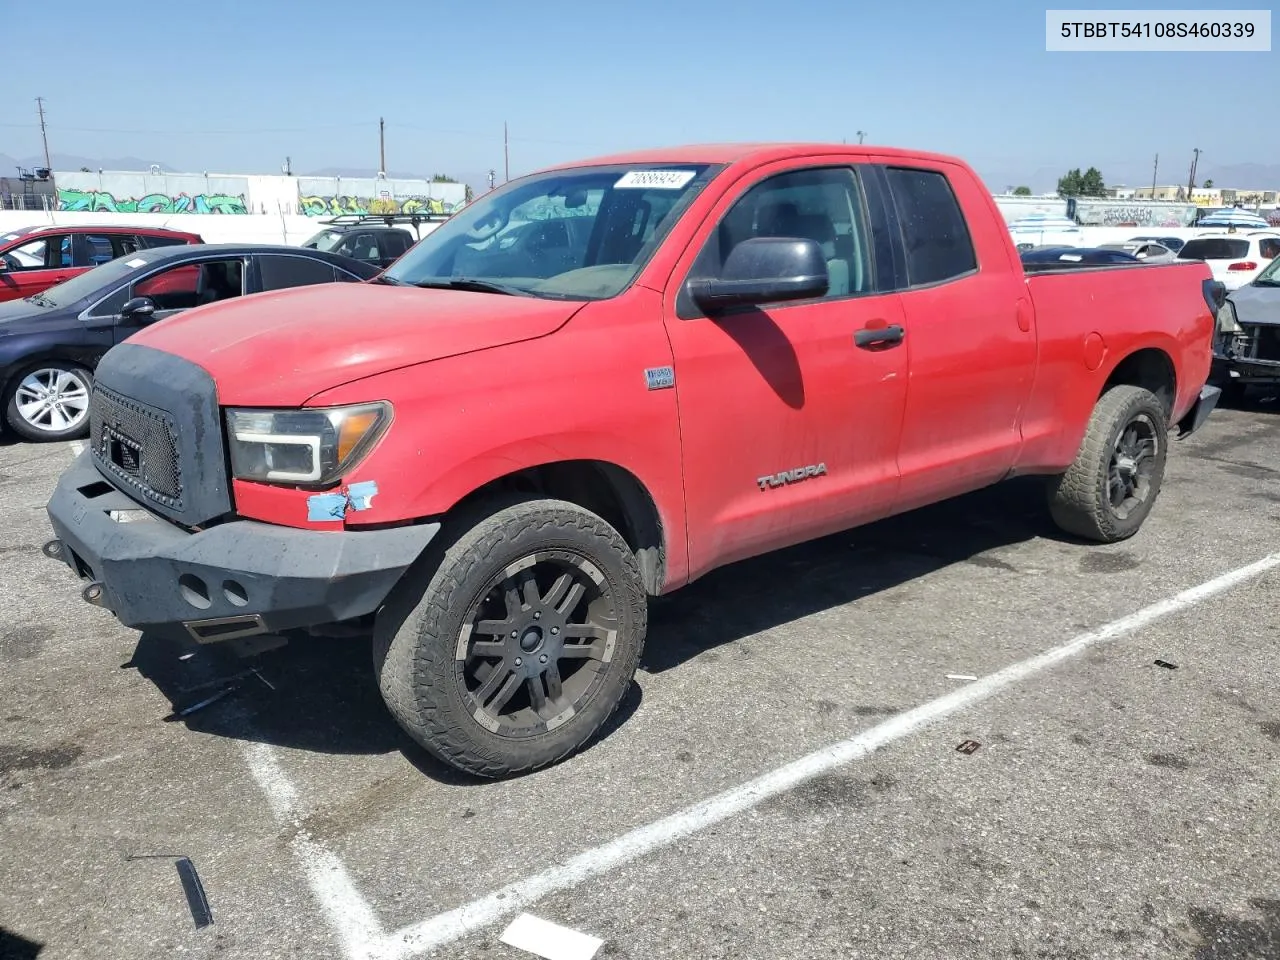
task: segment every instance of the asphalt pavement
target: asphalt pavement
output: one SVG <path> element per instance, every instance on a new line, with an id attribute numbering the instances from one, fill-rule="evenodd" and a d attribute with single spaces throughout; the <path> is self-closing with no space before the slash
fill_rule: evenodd
<path id="1" fill-rule="evenodd" d="M 1173 446 L 1163 492 L 1144 531 L 1119 546 L 1082 545 L 1055 534 L 1034 481 L 1018 481 L 852 532 L 736 565 L 654 603 L 646 661 L 608 735 L 562 765 L 512 782 L 477 782 L 438 765 L 406 740 L 380 704 L 365 641 L 325 639 L 240 660 L 217 648 L 175 647 L 129 631 L 79 598 L 79 583 L 38 549 L 50 536 L 43 505 L 73 454 L 66 444 L 0 446 L 0 488 L 9 507 L 0 552 L 0 957 L 79 958 L 532 958 L 499 937 L 523 911 L 601 939 L 598 958 L 1193 958 L 1205 960 L 1280 958 L 1280 676 L 1276 658 L 1280 565 L 1225 581 L 1223 575 L 1260 560 L 1280 564 L 1280 408 L 1261 403 L 1215 413 L 1201 434 Z M 186 856 L 198 871 L 214 922 L 197 930 L 174 863 Z M 172 714 L 220 689 L 204 685 L 252 668 L 230 695 L 181 719 Z"/>

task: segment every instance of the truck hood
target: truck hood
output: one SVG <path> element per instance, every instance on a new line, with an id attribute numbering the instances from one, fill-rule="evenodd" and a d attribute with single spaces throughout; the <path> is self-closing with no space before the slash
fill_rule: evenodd
<path id="1" fill-rule="evenodd" d="M 475 292 L 403 287 L 373 283 L 332 283 L 267 293 L 194 308 L 161 321 L 130 336 L 129 342 L 172 353 L 200 365 L 216 380 L 221 404 L 248 406 L 300 405 L 319 392 L 362 378 L 416 364 L 549 335 L 565 323 L 584 303 Z"/>
<path id="2" fill-rule="evenodd" d="M 1280 325 L 1280 286 L 1270 286 L 1249 284 L 1229 293 L 1228 298 L 1233 305 L 1239 322 L 1254 325 Z"/>

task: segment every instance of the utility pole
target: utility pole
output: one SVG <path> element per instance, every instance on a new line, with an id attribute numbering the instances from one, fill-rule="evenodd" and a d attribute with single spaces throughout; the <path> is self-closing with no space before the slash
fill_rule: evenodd
<path id="1" fill-rule="evenodd" d="M 51 161 L 47 138 L 45 118 L 43 108 L 43 97 L 37 97 L 36 100 L 38 107 L 39 119 L 43 143 L 46 168 L 51 169 Z"/>
<path id="2" fill-rule="evenodd" d="M 856 131 L 858 138 L 858 142 L 861 146 L 865 135 L 864 131 L 859 130 Z"/>
<path id="3" fill-rule="evenodd" d="M 509 182 L 509 149 L 508 126 L 506 121 L 504 121 L 504 182 Z"/>
<path id="4" fill-rule="evenodd" d="M 1153 171 L 1153 176 L 1151 198 L 1152 200 L 1156 199 L 1156 194 L 1158 170 L 1158 152 L 1155 156 Z"/>
<path id="5" fill-rule="evenodd" d="M 1191 200 L 1192 194 L 1195 184 L 1196 169 L 1198 165 L 1198 159 L 1201 152 L 1200 148 L 1194 148 L 1193 151 L 1194 156 L 1191 166 L 1188 190 L 1188 200 Z"/>
<path id="6" fill-rule="evenodd" d="M 384 119 L 380 117 L 379 121 L 380 137 L 380 164 L 379 171 L 385 174 L 387 169 L 385 158 L 385 126 Z"/>

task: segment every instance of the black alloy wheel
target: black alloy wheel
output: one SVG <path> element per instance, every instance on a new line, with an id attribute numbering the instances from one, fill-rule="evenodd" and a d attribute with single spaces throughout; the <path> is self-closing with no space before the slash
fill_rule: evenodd
<path id="1" fill-rule="evenodd" d="M 512 563 L 493 578 L 469 612 L 458 641 L 456 683 L 475 720 L 491 732 L 508 739 L 534 736 L 562 725 L 594 697 L 605 678 L 618 635 L 615 599 L 601 571 L 588 559 L 565 549 L 538 552 Z"/>

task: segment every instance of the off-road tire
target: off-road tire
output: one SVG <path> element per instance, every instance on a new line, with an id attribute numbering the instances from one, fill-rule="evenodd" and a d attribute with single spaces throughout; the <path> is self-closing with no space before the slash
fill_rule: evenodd
<path id="1" fill-rule="evenodd" d="M 1088 540 L 1105 543 L 1119 542 L 1136 534 L 1149 514 L 1159 494 L 1165 468 L 1168 448 L 1168 412 L 1158 398 L 1148 390 L 1131 385 L 1118 385 L 1105 392 L 1094 408 L 1081 446 L 1073 463 L 1064 474 L 1051 478 L 1048 485 L 1049 510 L 1056 525 L 1064 531 Z M 1156 446 L 1146 499 L 1125 517 L 1118 516 L 1111 504 L 1108 485 L 1113 453 L 1122 432 L 1143 416 L 1154 428 Z"/>
<path id="2" fill-rule="evenodd" d="M 516 496 L 479 506 L 447 521 L 440 538 L 397 588 L 376 617 L 373 647 L 375 674 L 388 709 L 410 737 L 438 759 L 467 773 L 488 778 L 503 778 L 528 773 L 559 762 L 592 740 L 623 701 L 637 670 L 647 630 L 647 597 L 637 560 L 621 535 L 601 517 L 565 501 Z M 546 550 L 564 550 L 586 558 L 602 574 L 613 598 L 618 632 L 611 660 L 602 668 L 600 686 L 570 719 L 551 730 L 520 738 L 498 736 L 477 720 L 465 702 L 457 680 L 463 663 L 455 658 L 460 636 L 488 582 L 515 561 Z"/>
<path id="3" fill-rule="evenodd" d="M 17 435 L 30 442 L 44 442 L 67 441 L 88 437 L 90 427 L 88 415 L 72 428 L 61 430 L 43 430 L 33 426 L 20 414 L 17 404 L 17 393 L 24 379 L 29 375 L 40 370 L 60 370 L 72 375 L 82 383 L 87 393 L 92 394 L 93 375 L 87 368 L 73 362 L 62 360 L 50 360 L 27 365 L 12 377 L 4 397 L 4 410 L 6 426 Z"/>

